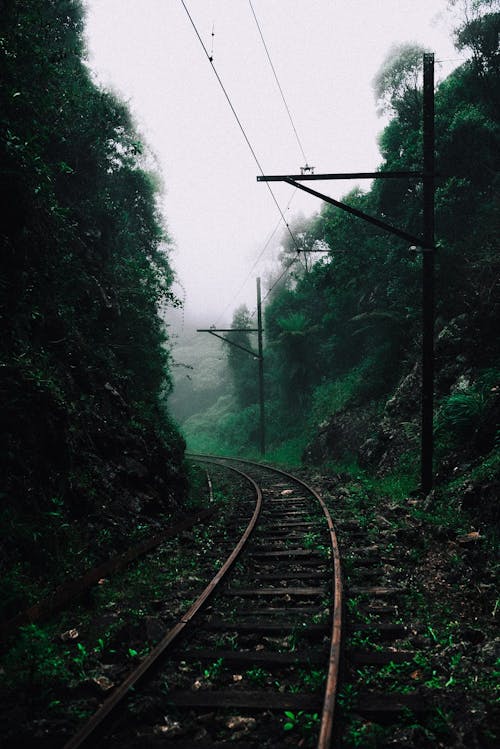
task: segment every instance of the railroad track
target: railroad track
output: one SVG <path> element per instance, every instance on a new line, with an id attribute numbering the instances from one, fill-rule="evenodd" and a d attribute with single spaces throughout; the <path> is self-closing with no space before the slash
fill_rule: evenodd
<path id="1" fill-rule="evenodd" d="M 199 462 L 215 462 L 243 476 L 254 487 L 255 497 L 250 521 L 232 552 L 207 587 L 178 622 L 70 741 L 64 749 L 86 746 L 157 746 L 172 738 L 175 747 L 220 747 L 236 743 L 240 747 L 315 746 L 326 749 L 331 743 L 340 654 L 342 590 L 338 550 L 332 521 L 325 503 L 313 489 L 287 473 L 248 462 L 192 456 Z"/>
<path id="2" fill-rule="evenodd" d="M 422 629 L 411 617 L 411 590 L 398 561 L 410 552 L 396 545 L 390 506 L 369 522 L 343 499 L 345 489 L 327 499 L 333 504 L 343 562 L 345 606 L 343 634 L 342 679 L 338 688 L 342 587 L 336 534 L 325 503 L 308 485 L 281 471 L 246 461 L 197 456 L 208 480 L 210 497 L 224 489 L 214 505 L 106 563 L 106 575 L 180 532 L 185 536 L 175 544 L 166 544 L 161 552 L 181 557 L 179 584 L 170 576 L 162 603 L 160 587 L 156 584 L 151 604 L 137 602 L 149 614 L 131 642 L 119 632 L 102 657 L 94 656 L 86 679 L 68 693 L 68 719 L 43 732 L 43 742 L 29 743 L 45 722 L 40 708 L 32 717 L 33 730 L 22 733 L 30 746 L 99 747 L 163 746 L 165 742 L 177 747 L 222 747 L 236 740 L 239 747 L 346 746 L 376 745 L 396 747 L 411 745 L 421 717 L 427 712 L 424 690 L 419 689 Z M 29 621 L 69 604 L 70 598 L 104 574 L 101 566 L 21 615 Z M 76 725 L 72 694 L 84 710 L 102 705 L 68 742 Z M 118 654 L 132 647 L 143 653 L 157 643 L 130 674 L 131 661 Z M 197 534 L 181 531 L 201 519 L 206 521 L 215 508 L 216 521 Z M 92 636 L 82 628 L 82 650 L 92 647 Z M 6 746 L 18 746 L 10 729 Z M 67 615 L 66 620 L 78 623 L 79 612 Z M 163 569 L 160 555 L 150 569 Z M 97 608 L 89 615 L 108 620 Z M 156 636 L 149 631 L 149 620 L 158 629 Z M 102 676 L 112 670 L 114 684 Z M 197 559 L 193 575 L 190 559 Z M 213 572 L 217 574 L 200 593 Z"/>

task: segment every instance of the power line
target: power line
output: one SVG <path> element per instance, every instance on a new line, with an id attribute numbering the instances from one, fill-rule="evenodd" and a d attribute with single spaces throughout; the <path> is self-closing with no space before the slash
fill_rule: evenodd
<path id="1" fill-rule="evenodd" d="M 307 166 L 308 161 L 303 147 L 293 120 L 291 113 L 281 86 L 274 66 L 260 25 L 251 0 L 249 0 L 249 4 L 262 41 L 267 57 L 280 93 L 286 110 L 292 127 L 298 144 L 304 159 L 304 162 Z"/>
<path id="2" fill-rule="evenodd" d="M 274 289 L 288 272 L 289 272 L 293 265 L 300 260 L 302 262 L 299 253 L 291 261 L 283 270 L 279 276 L 274 282 L 268 290 L 264 297 L 262 298 L 261 303 L 265 301 Z M 249 316 L 254 318 L 257 311 L 256 307 Z"/>
<path id="3" fill-rule="evenodd" d="M 196 35 L 211 66 L 232 112 L 247 144 L 250 150 L 256 164 L 262 176 L 264 176 L 264 172 L 262 167 L 248 137 L 228 94 L 216 69 L 212 57 L 209 53 L 199 33 L 197 28 L 184 0 L 180 0 Z M 295 246 L 298 253 L 299 249 L 296 240 L 286 220 L 282 210 L 271 187 L 268 184 L 268 189 Z"/>
<path id="4" fill-rule="evenodd" d="M 262 249 L 247 274 L 241 285 L 230 301 L 226 306 L 215 322 L 216 325 L 225 314 L 229 308 L 239 296 L 241 292 L 246 285 L 252 273 L 264 254 L 273 238 L 278 230 L 282 222 L 280 218 L 268 237 Z M 291 203 L 297 192 L 296 188 L 290 198 L 285 209 L 285 213 L 290 207 Z M 252 317 L 255 313 L 256 309 L 252 314 Z"/>
<path id="5" fill-rule="evenodd" d="M 262 302 L 266 300 L 273 290 L 290 270 L 295 263 L 299 261 L 300 255 L 298 254 L 290 263 L 288 266 L 286 266 L 280 275 L 268 290 L 265 296 L 263 297 Z"/>

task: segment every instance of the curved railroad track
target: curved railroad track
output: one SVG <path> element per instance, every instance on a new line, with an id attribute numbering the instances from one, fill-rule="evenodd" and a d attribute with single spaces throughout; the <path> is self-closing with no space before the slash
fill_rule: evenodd
<path id="1" fill-rule="evenodd" d="M 65 745 L 65 749 L 87 746 L 157 746 L 172 738 L 175 747 L 222 747 L 238 741 L 238 747 L 314 746 L 326 749 L 331 742 L 340 652 L 342 591 L 339 554 L 332 520 L 323 499 L 310 487 L 290 474 L 251 462 L 207 456 L 190 456 L 193 461 L 215 463 L 237 473 L 254 487 L 254 504 L 249 522 L 234 549 L 196 601 L 72 739 Z"/>

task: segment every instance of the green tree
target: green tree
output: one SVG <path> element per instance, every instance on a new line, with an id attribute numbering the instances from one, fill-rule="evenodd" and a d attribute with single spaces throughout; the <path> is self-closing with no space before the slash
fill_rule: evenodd
<path id="1" fill-rule="evenodd" d="M 67 513 L 80 514 L 111 505 L 131 478 L 124 463 L 126 455 L 144 467 L 140 470 L 164 486 L 162 501 L 169 505 L 178 500 L 183 490 L 182 443 L 165 410 L 164 397 L 170 386 L 165 326 L 157 313 L 160 306 L 176 303 L 171 291 L 172 273 L 168 260 L 168 238 L 158 206 L 157 180 L 148 169 L 148 157 L 123 102 L 95 85 L 85 61 L 83 4 L 77 0 L 34 0 L 28 3 L 6 0 L 2 5 L 0 100 L 0 189 L 6 219 L 0 231 L 2 285 L 0 290 L 2 434 L 3 491 L 10 507 L 35 513 L 49 506 L 52 496 L 63 496 Z M 110 484 L 109 475 L 122 477 Z"/>
<path id="2" fill-rule="evenodd" d="M 419 121 L 421 110 L 422 74 L 422 57 L 425 50 L 419 45 L 406 43 L 393 46 L 389 52 L 373 81 L 374 92 L 380 113 L 389 112 L 414 123 Z"/>

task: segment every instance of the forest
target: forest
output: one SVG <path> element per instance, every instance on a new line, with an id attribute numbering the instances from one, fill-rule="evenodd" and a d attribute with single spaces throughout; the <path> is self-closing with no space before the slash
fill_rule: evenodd
<path id="1" fill-rule="evenodd" d="M 417 487 L 420 426 L 422 256 L 406 243 L 326 203 L 312 218 L 298 220 L 293 226 L 293 236 L 283 231 L 280 266 L 268 280 L 265 307 L 265 390 L 268 457 L 319 465 L 336 461 L 372 473 L 392 473 Z M 464 21 L 455 33 L 456 48 L 468 51 L 469 59 L 438 85 L 435 96 L 437 179 L 435 201 L 436 240 L 435 405 L 436 482 L 439 490 L 467 487 L 470 502 L 480 506 L 485 517 L 498 517 L 495 499 L 499 465 L 498 230 L 499 87 L 498 14 L 490 12 Z M 212 354 L 227 360 L 223 376 L 232 380 L 232 393 L 215 385 L 222 382 L 221 371 L 208 364 L 199 380 L 195 371 L 190 384 L 182 370 L 175 370 L 180 395 L 173 394 L 173 407 L 192 450 L 258 454 L 258 386 L 256 361 L 240 350 L 212 340 Z M 409 44 L 391 50 L 373 82 L 377 108 L 391 117 L 379 138 L 380 172 L 422 169 L 422 48 Z M 367 191 L 357 187 L 343 199 L 347 204 L 416 235 L 422 231 L 422 185 L 414 180 L 378 180 Z M 232 328 L 255 328 L 256 317 L 244 306 L 234 312 Z M 239 332 L 228 336 L 246 347 L 256 349 L 255 335 Z M 181 363 L 190 357 L 184 345 L 175 356 Z M 194 408 L 205 392 L 209 396 L 203 408 Z M 180 398 L 186 388 L 197 397 Z M 189 401 L 190 413 L 182 410 Z"/>
<path id="2" fill-rule="evenodd" d="M 494 747 L 498 709 L 490 676 L 473 680 L 457 667 L 471 659 L 469 645 L 479 648 L 478 662 L 498 677 L 497 595 L 500 469 L 500 297 L 499 293 L 500 13 L 494 0 L 475 1 L 454 31 L 454 44 L 468 59 L 436 86 L 436 264 L 434 489 L 424 497 L 419 487 L 422 319 L 422 254 L 403 241 L 325 203 L 309 218 L 297 218 L 281 239 L 279 263 L 263 281 L 264 372 L 266 455 L 259 452 L 259 388 L 257 346 L 255 313 L 243 305 L 234 311 L 228 345 L 177 322 L 182 304 L 174 292 L 173 244 L 161 205 L 162 179 L 124 101 L 97 83 L 88 64 L 85 40 L 85 4 L 80 0 L 3 0 L 0 39 L 0 168 L 2 205 L 0 290 L 2 537 L 0 546 L 2 647 L 0 693 L 7 698 L 1 713 L 8 746 L 18 746 L 7 715 L 14 702 L 34 747 L 42 734 L 30 711 L 45 700 L 61 721 L 63 687 L 89 685 L 91 666 L 116 634 L 94 634 L 98 644 L 59 654 L 58 623 L 11 628 L 14 618 L 74 575 L 80 574 L 200 509 L 201 474 L 193 470 L 185 451 L 255 458 L 298 471 L 343 501 L 355 520 L 365 527 L 410 508 L 396 534 L 427 567 L 449 572 L 449 596 L 440 608 L 431 589 L 422 594 L 419 611 L 439 651 L 424 688 L 445 694 L 442 723 L 426 726 L 415 745 Z M 422 47 L 409 43 L 392 48 L 374 80 L 375 107 L 389 119 L 379 137 L 380 172 L 422 170 Z M 417 180 L 379 180 L 350 191 L 342 201 L 418 236 L 422 231 L 422 183 Z M 186 579 L 182 542 L 211 543 L 201 535 L 183 536 L 171 582 Z M 466 614 L 475 609 L 475 620 L 459 623 L 463 581 L 470 582 L 475 597 L 467 600 Z M 365 723 L 347 746 L 381 746 Z M 458 705 L 464 694 L 474 701 L 475 716 L 460 724 Z M 438 676 L 453 643 L 454 673 Z M 134 642 L 125 641 L 128 660 L 139 657 Z M 418 539 L 422 527 L 430 529 L 429 547 Z M 444 693 L 452 683 L 460 685 L 456 698 Z M 480 570 L 484 587 L 472 586 Z"/>
<path id="3" fill-rule="evenodd" d="M 169 236 L 157 202 L 159 183 L 124 103 L 95 84 L 85 61 L 83 5 L 72 1 L 20 3 L 9 0 L 2 9 L 2 67 L 1 164 L 3 217 L 1 271 L 2 517 L 3 615 L 15 613 L 31 584 L 34 569 L 57 578 L 61 549 L 96 543 L 96 537 L 108 535 L 125 544 L 130 520 L 150 508 L 153 514 L 178 506 L 185 495 L 184 443 L 167 412 L 166 402 L 171 386 L 166 326 L 158 312 L 178 303 L 171 290 L 173 275 L 169 262 Z"/>

